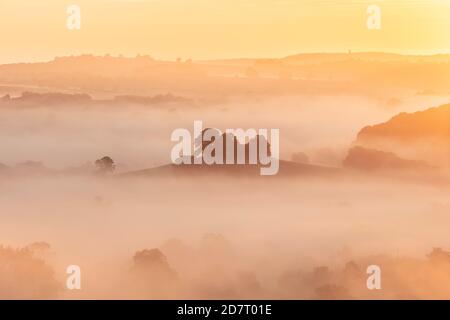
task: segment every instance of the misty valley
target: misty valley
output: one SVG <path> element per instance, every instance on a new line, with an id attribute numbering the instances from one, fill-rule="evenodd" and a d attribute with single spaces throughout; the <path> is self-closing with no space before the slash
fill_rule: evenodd
<path id="1" fill-rule="evenodd" d="M 88 55 L 63 57 L 39 64 L 0 65 L 0 234 L 0 266 L 0 294 L 0 298 L 51 299 L 369 299 L 450 298 L 450 254 L 448 240 L 450 173 L 449 140 L 450 94 L 447 87 L 448 57 L 417 57 L 382 54 L 347 53 L 291 56 L 272 60 L 161 61 L 145 56 L 133 58 Z M 416 81 L 404 74 L 413 74 L 418 66 L 426 71 Z M 408 72 L 398 73 L 395 67 L 398 62 Z M 262 169 L 272 170 L 264 177 Z"/>

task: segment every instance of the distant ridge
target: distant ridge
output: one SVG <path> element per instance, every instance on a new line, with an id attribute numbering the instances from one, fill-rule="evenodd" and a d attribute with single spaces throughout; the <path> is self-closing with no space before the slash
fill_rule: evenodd
<path id="1" fill-rule="evenodd" d="M 118 177 L 181 177 L 210 176 L 222 176 L 250 178 L 270 178 L 299 176 L 324 177 L 337 176 L 342 169 L 308 164 L 302 164 L 289 161 L 280 160 L 280 165 L 278 174 L 273 176 L 260 176 L 260 166 L 247 164 L 243 165 L 188 165 L 182 164 L 180 165 L 170 164 L 148 169 L 129 172 L 118 175 Z"/>
<path id="2" fill-rule="evenodd" d="M 308 53 L 279 58 L 232 59 L 197 61 L 187 58 L 170 61 L 157 60 L 147 56 L 138 56 L 134 58 L 86 55 L 56 58 L 52 61 L 39 63 L 23 63 L 0 65 L 0 86 L 30 86 L 80 92 L 92 92 L 132 94 L 157 94 L 163 92 L 172 92 L 183 95 L 187 93 L 214 99 L 230 95 L 311 94 L 377 93 L 382 94 L 389 90 L 410 90 L 417 92 L 432 92 L 436 94 L 449 94 L 450 55 L 417 56 L 382 53 L 349 53 Z"/>
<path id="3" fill-rule="evenodd" d="M 419 161 L 404 159 L 391 152 L 386 152 L 357 146 L 350 149 L 347 156 L 343 162 L 344 167 L 360 170 L 367 171 L 390 170 L 432 170 L 434 168 L 423 161 Z"/>
<path id="4" fill-rule="evenodd" d="M 418 141 L 429 138 L 438 139 L 442 139 L 450 141 L 450 104 L 434 107 L 426 110 L 413 113 L 401 113 L 395 116 L 385 123 L 364 127 L 358 134 L 357 138 L 357 142 L 362 144 L 370 142 L 371 140 L 386 139 L 404 141 L 410 141 L 414 140 Z"/>
<path id="5" fill-rule="evenodd" d="M 105 100 L 95 99 L 87 94 L 73 94 L 57 92 L 39 93 L 27 91 L 24 91 L 20 96 L 12 97 L 8 94 L 0 98 L 0 107 L 49 107 L 51 106 L 60 107 L 68 105 L 83 106 L 122 106 L 125 104 L 129 105 L 152 106 L 164 104 L 173 104 L 194 105 L 195 101 L 189 98 L 170 94 L 160 94 L 152 96 L 134 95 L 117 95 L 111 99 Z"/>
<path id="6" fill-rule="evenodd" d="M 370 126 L 367 126 L 360 130 L 354 145 L 376 150 L 394 153 L 400 157 L 407 159 L 424 161 L 434 166 L 445 167 L 450 167 L 450 104 L 430 108 L 425 110 L 412 113 L 401 113 L 393 117 L 386 122 Z M 399 162 L 398 158 L 396 161 L 390 159 L 394 162 Z"/>

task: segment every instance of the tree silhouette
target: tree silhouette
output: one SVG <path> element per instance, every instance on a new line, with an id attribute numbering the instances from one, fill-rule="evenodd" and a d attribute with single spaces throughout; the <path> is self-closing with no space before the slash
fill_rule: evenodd
<path id="1" fill-rule="evenodd" d="M 106 156 L 102 158 L 95 161 L 95 165 L 97 168 L 99 173 L 105 174 L 110 173 L 112 173 L 115 169 L 115 165 L 113 159 L 108 156 Z"/>

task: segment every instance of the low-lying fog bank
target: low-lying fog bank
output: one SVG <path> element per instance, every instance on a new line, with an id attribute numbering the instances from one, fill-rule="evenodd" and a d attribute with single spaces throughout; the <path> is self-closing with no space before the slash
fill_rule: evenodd
<path id="1" fill-rule="evenodd" d="M 450 239 L 448 235 L 449 186 L 400 182 L 372 177 L 329 179 L 302 178 L 270 180 L 206 177 L 196 179 L 152 178 L 119 179 L 66 176 L 48 178 L 36 177 L 0 179 L 1 244 L 12 248 L 0 248 L 0 289 L 2 298 L 316 298 L 449 298 L 445 287 L 449 282 L 450 259 L 445 252 L 436 251 L 431 257 L 427 257 L 434 247 L 450 248 Z M 68 265 L 80 265 L 82 274 L 82 289 L 71 291 L 65 288 Z M 382 270 L 382 290 L 368 291 L 366 285 L 368 265 L 379 265 Z"/>

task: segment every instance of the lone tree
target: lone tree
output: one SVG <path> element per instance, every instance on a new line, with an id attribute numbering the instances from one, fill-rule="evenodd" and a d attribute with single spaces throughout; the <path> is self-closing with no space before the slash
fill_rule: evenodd
<path id="1" fill-rule="evenodd" d="M 98 171 L 98 173 L 106 174 L 108 173 L 112 173 L 115 169 L 115 165 L 113 159 L 108 156 L 106 156 L 102 158 L 95 161 L 95 166 L 97 167 Z"/>

